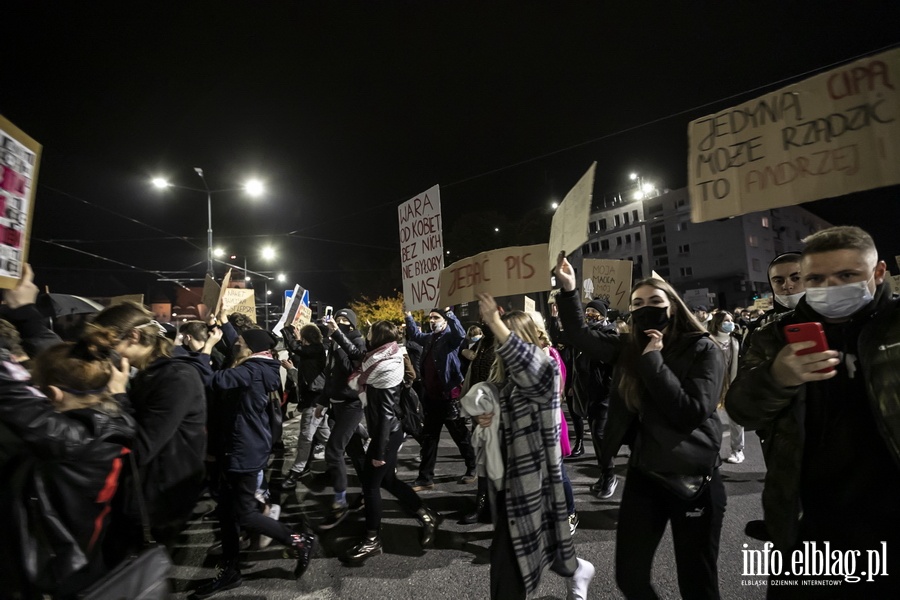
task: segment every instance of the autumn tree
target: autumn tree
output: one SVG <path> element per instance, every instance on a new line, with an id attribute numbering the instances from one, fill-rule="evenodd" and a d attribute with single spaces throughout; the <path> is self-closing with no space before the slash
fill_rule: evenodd
<path id="1" fill-rule="evenodd" d="M 399 325 L 403 323 L 405 314 L 402 293 L 395 290 L 394 296 L 382 296 L 372 299 L 365 296 L 350 303 L 350 308 L 356 313 L 360 330 L 367 331 L 368 324 L 383 320 L 387 320 Z M 414 318 L 420 323 L 424 318 L 424 311 L 413 311 Z"/>

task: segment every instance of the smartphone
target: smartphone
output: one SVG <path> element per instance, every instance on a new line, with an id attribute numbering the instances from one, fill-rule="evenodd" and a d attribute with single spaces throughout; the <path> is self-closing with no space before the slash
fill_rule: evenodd
<path id="1" fill-rule="evenodd" d="M 324 317 L 324 321 L 327 322 L 331 320 L 333 316 L 333 307 L 331 306 L 326 306 L 325 309 Z"/>
<path id="2" fill-rule="evenodd" d="M 801 355 L 823 352 L 829 350 L 826 337 L 821 323 L 817 322 L 808 322 L 784 326 L 784 331 L 785 337 L 788 343 L 793 343 L 815 341 L 815 346 L 801 350 L 796 354 Z M 828 373 L 834 370 L 834 367 L 829 367 L 816 371 L 820 373 Z"/>

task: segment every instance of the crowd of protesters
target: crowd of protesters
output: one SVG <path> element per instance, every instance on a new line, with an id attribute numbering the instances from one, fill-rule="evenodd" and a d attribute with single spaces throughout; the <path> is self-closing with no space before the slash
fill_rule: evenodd
<path id="1" fill-rule="evenodd" d="M 433 548 L 443 516 L 429 505 L 441 433 L 446 426 L 462 457 L 457 485 L 475 485 L 474 511 L 462 510 L 460 524 L 494 523 L 486 597 L 523 599 L 537 589 L 546 566 L 565 579 L 567 599 L 587 599 L 596 567 L 579 556 L 574 537 L 580 523 L 565 461 L 582 456 L 589 435 L 600 476 L 590 493 L 613 502 L 619 482 L 613 463 L 623 445 L 630 448 L 616 527 L 615 584 L 626 598 L 659 598 L 651 582 L 652 564 L 666 528 L 671 528 L 680 597 L 719 598 L 718 552 L 727 496 L 719 467 L 744 461 L 746 428 L 759 434 L 768 471 L 763 496 L 765 520 L 747 523 L 746 533 L 786 553 L 820 541 L 842 551 L 894 550 L 900 542 L 900 311 L 871 237 L 856 227 L 835 227 L 810 235 L 803 252 L 779 255 L 768 267 L 773 309 L 688 306 L 670 284 L 656 277 L 639 280 L 631 289 L 628 312 L 615 321 L 608 305 L 596 298 L 582 307 L 573 267 L 561 253 L 555 273 L 559 289 L 547 315 L 504 309 L 488 294 L 479 295 L 480 320 L 466 329 L 450 307 L 429 310 L 424 327 L 406 312 L 405 322 L 360 323 L 350 308 L 296 330 L 288 325 L 277 336 L 238 314 L 183 323 L 174 336 L 140 305 L 128 302 L 109 307 L 90 319 L 76 338 L 62 342 L 45 324 L 29 268 L 16 288 L 5 291 L 0 326 L 0 519 L 3 598 L 74 598 L 143 546 L 145 534 L 139 505 L 143 503 L 154 540 L 174 546 L 202 497 L 215 500 L 219 562 L 215 577 L 193 590 L 199 599 L 242 585 L 241 551 L 275 542 L 286 547 L 298 580 L 311 565 L 319 534 L 338 527 L 352 512 L 363 511 L 366 534 L 339 558 L 356 565 L 382 554 L 382 489 L 418 522 L 421 549 Z M 310 476 L 316 443 L 322 444 L 332 493 L 317 523 L 283 520 L 280 503 Z M 268 470 L 282 441 L 282 421 L 293 402 L 300 422 L 295 456 L 283 477 Z M 787 343 L 784 327 L 819 322 L 828 348 L 806 353 L 812 342 Z M 397 476 L 398 453 L 406 442 L 420 446 L 418 477 L 408 483 Z M 832 588 L 771 586 L 770 597 L 847 597 Z M 859 598 L 898 597 L 896 577 L 863 582 Z M 363 491 L 351 501 L 348 495 L 348 462 L 353 466 Z M 884 573 L 897 572 L 896 551 L 888 553 Z M 723 449 L 723 420 L 730 440 Z"/>

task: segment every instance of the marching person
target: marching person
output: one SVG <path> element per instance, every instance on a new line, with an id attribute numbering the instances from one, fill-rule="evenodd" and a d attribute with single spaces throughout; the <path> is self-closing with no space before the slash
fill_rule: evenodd
<path id="1" fill-rule="evenodd" d="M 631 332 L 618 336 L 588 329 L 582 318 L 573 266 L 560 253 L 555 275 L 563 291 L 556 298 L 568 342 L 615 368 L 609 418 L 602 448 L 604 461 L 614 457 L 624 442 L 632 446 L 619 515 L 616 540 L 616 581 L 625 598 L 657 598 L 651 582 L 653 558 L 668 522 L 672 529 L 679 588 L 682 598 L 719 598 L 717 563 L 720 537 L 726 502 L 724 486 L 719 473 L 722 430 L 716 411 L 724 375 L 723 355 L 669 283 L 651 277 L 635 283 L 630 294 Z"/>

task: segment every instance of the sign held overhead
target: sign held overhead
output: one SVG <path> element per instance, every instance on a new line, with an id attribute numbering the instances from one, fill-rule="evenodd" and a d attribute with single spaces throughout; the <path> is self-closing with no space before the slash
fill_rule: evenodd
<path id="1" fill-rule="evenodd" d="M 567 255 L 579 249 L 589 237 L 588 230 L 596 165 L 595 161 L 587 171 L 569 192 L 557 208 L 552 220 L 549 243 L 550 253 L 548 257 L 548 273 L 556 268 L 556 257 L 560 251 L 564 251 Z"/>
<path id="2" fill-rule="evenodd" d="M 439 186 L 435 185 L 427 191 L 400 205 L 398 209 L 404 304 L 407 310 L 428 310 L 437 304 L 440 271 L 444 267 L 441 214 L 440 193 Z"/>
<path id="3" fill-rule="evenodd" d="M 449 306 L 476 300 L 478 293 L 485 292 L 496 297 L 551 290 L 550 274 L 544 270 L 549 249 L 548 244 L 512 247 L 484 252 L 456 262 L 440 272 L 440 299 L 434 306 Z"/>

